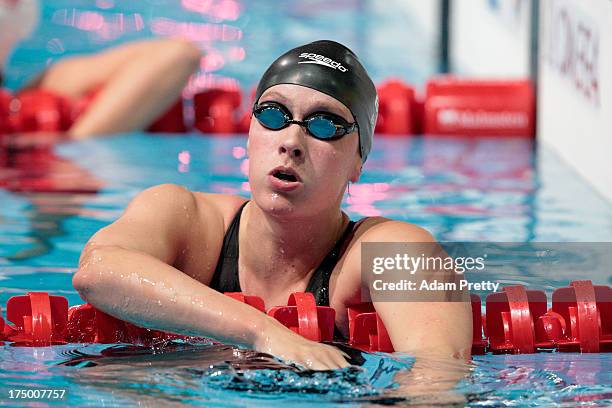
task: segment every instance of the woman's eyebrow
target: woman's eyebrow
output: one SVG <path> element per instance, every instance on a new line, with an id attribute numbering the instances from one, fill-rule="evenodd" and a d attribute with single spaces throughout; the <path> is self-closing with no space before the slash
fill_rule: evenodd
<path id="1" fill-rule="evenodd" d="M 266 93 L 260 98 L 268 100 L 270 98 L 275 99 L 279 99 L 282 101 L 286 102 L 287 100 L 287 98 L 283 95 L 282 94 L 275 91 L 271 91 Z"/>
<path id="2" fill-rule="evenodd" d="M 343 118 L 349 122 L 353 122 L 352 114 L 347 114 L 338 107 L 324 102 L 314 103 L 312 107 L 309 107 L 307 116 L 313 113 L 318 112 L 325 111 L 334 114 Z M 348 115 L 348 119 L 347 118 Z"/>

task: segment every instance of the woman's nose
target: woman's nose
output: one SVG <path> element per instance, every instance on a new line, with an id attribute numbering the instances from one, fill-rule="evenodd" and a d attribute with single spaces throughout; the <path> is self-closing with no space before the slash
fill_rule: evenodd
<path id="1" fill-rule="evenodd" d="M 283 135 L 280 141 L 278 149 L 280 154 L 287 154 L 293 158 L 300 158 L 304 156 L 303 136 L 302 134 L 303 130 L 298 124 L 292 124 L 282 131 Z"/>

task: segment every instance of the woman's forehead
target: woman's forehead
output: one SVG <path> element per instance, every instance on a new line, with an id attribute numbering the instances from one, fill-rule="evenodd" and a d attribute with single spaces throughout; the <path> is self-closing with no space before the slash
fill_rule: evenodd
<path id="1" fill-rule="evenodd" d="M 317 110 L 326 110 L 344 117 L 348 121 L 352 121 L 352 115 L 349 109 L 342 103 L 336 99 L 324 93 L 314 89 L 299 85 L 291 84 L 279 84 L 269 88 L 260 96 L 260 101 L 274 100 L 284 104 L 293 111 L 300 107 L 306 112 Z"/>

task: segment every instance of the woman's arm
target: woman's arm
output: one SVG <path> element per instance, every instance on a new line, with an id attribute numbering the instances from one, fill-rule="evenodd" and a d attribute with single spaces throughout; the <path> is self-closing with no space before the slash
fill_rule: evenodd
<path id="1" fill-rule="evenodd" d="M 190 335 L 212 337 L 229 343 L 242 345 L 285 358 L 315 369 L 337 368 L 347 365 L 340 351 L 332 347 L 307 340 L 294 333 L 272 318 L 250 306 L 230 298 L 208 287 L 216 262 L 224 230 L 222 217 L 212 205 L 195 200 L 192 193 L 180 187 L 166 185 L 152 188 L 140 194 L 131 204 L 119 220 L 95 234 L 83 251 L 73 283 L 83 298 L 99 309 L 118 318 L 149 328 Z M 194 252 L 202 259 L 198 274 L 189 275 L 172 266 L 190 242 L 198 242 L 198 247 Z"/>
<path id="2" fill-rule="evenodd" d="M 395 295 L 390 294 L 374 297 L 373 305 L 384 323 L 395 351 L 408 353 L 416 358 L 414 366 L 410 371 L 400 372 L 395 379 L 400 386 L 392 393 L 431 403 L 438 402 L 442 396 L 446 402 L 463 398 L 452 391 L 456 385 L 469 371 L 468 362 L 471 356 L 472 332 L 472 315 L 468 292 L 456 290 L 451 293 L 439 292 L 429 294 L 423 291 L 406 292 L 405 299 L 389 299 Z M 364 234 L 364 242 L 380 242 L 411 243 L 407 247 L 417 255 L 424 253 L 433 257 L 445 257 L 445 253 L 441 252 L 433 237 L 427 231 L 407 223 L 396 221 L 381 222 Z M 413 275 L 403 277 L 417 282 L 436 279 L 440 282 L 450 282 L 457 281 L 457 276 L 452 272 L 419 270 Z M 416 296 L 420 296 L 418 301 L 411 298 Z M 426 301 L 429 297 L 433 301 Z"/>

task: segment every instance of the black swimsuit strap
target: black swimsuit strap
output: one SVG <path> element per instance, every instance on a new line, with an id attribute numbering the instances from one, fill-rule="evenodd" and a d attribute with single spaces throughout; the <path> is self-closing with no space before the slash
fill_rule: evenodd
<path id="1" fill-rule="evenodd" d="M 239 245 L 238 235 L 239 231 L 241 214 L 244 208 L 249 201 L 246 201 L 241 205 L 233 219 L 225 234 L 221 251 L 214 274 L 209 287 L 220 292 L 241 292 L 240 287 L 238 269 Z"/>

